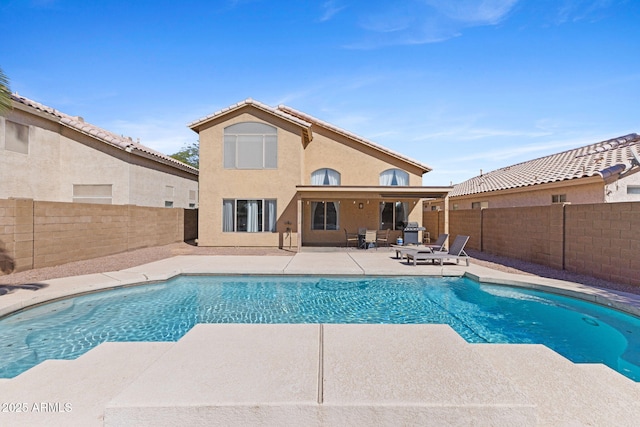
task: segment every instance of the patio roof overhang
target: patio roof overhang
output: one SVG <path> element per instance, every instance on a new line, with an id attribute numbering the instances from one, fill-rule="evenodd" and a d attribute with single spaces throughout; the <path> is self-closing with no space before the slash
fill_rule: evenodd
<path id="1" fill-rule="evenodd" d="M 453 190 L 453 186 L 442 187 L 418 186 L 323 186 L 301 185 L 296 187 L 298 196 L 304 199 L 313 198 L 357 198 L 386 199 L 390 198 L 399 199 L 413 198 L 420 199 L 433 199 L 446 197 L 449 192 Z"/>

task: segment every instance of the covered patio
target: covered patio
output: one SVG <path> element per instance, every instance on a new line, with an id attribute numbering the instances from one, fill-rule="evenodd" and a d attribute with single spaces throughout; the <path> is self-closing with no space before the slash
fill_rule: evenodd
<path id="1" fill-rule="evenodd" d="M 422 201 L 432 199 L 443 199 L 448 202 L 447 196 L 452 187 L 376 186 L 330 186 L 300 185 L 296 187 L 297 219 L 297 245 L 298 251 L 304 246 L 345 246 L 345 230 L 355 234 L 359 229 L 380 230 L 389 230 L 389 241 L 393 242 L 402 235 L 403 225 L 407 222 L 416 222 L 422 225 Z M 445 209 L 445 230 L 448 230 L 448 209 Z M 418 238 L 422 241 L 423 235 Z"/>

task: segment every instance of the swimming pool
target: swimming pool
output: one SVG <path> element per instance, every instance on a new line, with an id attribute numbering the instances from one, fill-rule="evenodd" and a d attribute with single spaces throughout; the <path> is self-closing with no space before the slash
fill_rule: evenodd
<path id="1" fill-rule="evenodd" d="M 11 378 L 47 359 L 73 359 L 105 341 L 176 341 L 198 323 L 389 323 L 402 324 L 429 323 L 448 324 L 470 343 L 538 343 L 546 345 L 574 362 L 603 363 L 635 381 L 640 381 L 640 319 L 605 307 L 566 297 L 525 289 L 479 283 L 467 278 L 393 277 L 245 276 L 182 276 L 163 283 L 130 287 L 76 297 L 47 304 L 0 319 L 0 377 Z"/>

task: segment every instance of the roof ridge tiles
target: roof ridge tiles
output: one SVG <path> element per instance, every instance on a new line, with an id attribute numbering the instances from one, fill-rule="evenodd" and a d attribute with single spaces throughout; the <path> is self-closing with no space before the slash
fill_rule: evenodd
<path id="1" fill-rule="evenodd" d="M 187 126 L 192 129 L 197 126 L 209 120 L 234 110 L 251 105 L 272 113 L 304 127 L 308 128 L 312 125 L 299 118 L 263 103 L 252 98 L 246 98 L 246 99 L 216 111 L 215 112 L 187 124 Z"/>

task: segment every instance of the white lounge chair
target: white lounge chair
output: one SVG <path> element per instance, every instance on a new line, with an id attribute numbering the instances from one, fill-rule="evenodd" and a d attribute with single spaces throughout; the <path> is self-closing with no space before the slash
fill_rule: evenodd
<path id="1" fill-rule="evenodd" d="M 448 252 L 435 252 L 431 250 L 421 250 L 419 249 L 407 250 L 405 254 L 407 258 L 407 264 L 412 260 L 414 265 L 417 265 L 417 261 L 426 261 L 430 260 L 433 262 L 438 259 L 440 265 L 443 265 L 444 260 L 455 259 L 458 264 L 460 259 L 464 259 L 468 267 L 470 263 L 469 256 L 464 252 L 464 248 L 469 239 L 469 236 L 457 236 L 450 248 Z"/>

